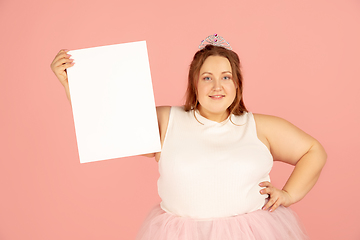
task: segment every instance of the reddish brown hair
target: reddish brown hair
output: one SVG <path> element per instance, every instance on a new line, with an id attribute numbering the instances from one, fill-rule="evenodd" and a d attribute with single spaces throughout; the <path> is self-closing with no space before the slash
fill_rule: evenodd
<path id="1" fill-rule="evenodd" d="M 186 111 L 194 110 L 198 108 L 199 103 L 197 99 L 197 84 L 199 76 L 200 70 L 207 57 L 212 56 L 221 56 L 226 58 L 229 60 L 232 70 L 233 80 L 235 84 L 236 90 L 236 94 L 235 98 L 233 102 L 228 109 L 230 114 L 241 115 L 245 111 L 247 111 L 242 98 L 243 82 L 243 78 L 240 69 L 240 61 L 238 55 L 234 51 L 226 49 L 222 47 L 211 45 L 207 45 L 202 49 L 195 54 L 190 66 L 188 77 L 188 85 L 186 93 L 185 110 Z"/>

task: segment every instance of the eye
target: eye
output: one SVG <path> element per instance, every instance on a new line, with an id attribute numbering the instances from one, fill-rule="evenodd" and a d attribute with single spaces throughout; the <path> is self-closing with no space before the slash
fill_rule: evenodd
<path id="1" fill-rule="evenodd" d="M 203 80 L 208 81 L 212 79 L 209 77 L 204 77 Z"/>
<path id="2" fill-rule="evenodd" d="M 230 80 L 232 78 L 229 76 L 224 76 L 223 79 L 226 80 Z"/>

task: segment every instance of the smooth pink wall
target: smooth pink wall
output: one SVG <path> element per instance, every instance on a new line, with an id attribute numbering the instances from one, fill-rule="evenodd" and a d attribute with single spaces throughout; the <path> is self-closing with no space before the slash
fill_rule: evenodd
<path id="1" fill-rule="evenodd" d="M 267 1 L 213 1 L 161 1 L 73 0 L 53 1 L 45 0 L 21 1 L 1 0 L 0 5 L 0 153 L 0 240 L 41 239 L 61 240 L 66 239 L 133 239 L 143 219 L 158 201 L 156 182 L 158 177 L 157 164 L 153 159 L 134 157 L 83 164 L 79 163 L 71 109 L 64 92 L 49 66 L 56 53 L 62 48 L 74 49 L 142 40 L 147 40 L 155 95 L 157 105 L 179 105 L 183 102 L 188 66 L 201 40 L 212 33 L 218 33 L 227 39 L 241 58 L 245 79 L 245 103 L 251 111 L 275 115 L 285 118 L 317 138 L 325 147 L 328 153 L 328 162 L 317 185 L 303 200 L 293 206 L 314 240 L 360 239 L 358 202 L 360 197 L 358 189 L 360 162 L 359 142 L 360 64 L 360 2 L 355 0 L 333 1 Z M 282 164 L 275 164 L 271 179 L 280 188 L 293 168 Z"/>

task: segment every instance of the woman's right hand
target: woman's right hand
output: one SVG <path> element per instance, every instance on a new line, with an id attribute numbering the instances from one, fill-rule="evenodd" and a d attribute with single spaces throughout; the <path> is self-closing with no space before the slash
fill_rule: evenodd
<path id="1" fill-rule="evenodd" d="M 69 87 L 68 82 L 68 78 L 67 74 L 66 69 L 73 66 L 74 64 L 73 59 L 70 59 L 71 55 L 70 55 L 66 52 L 70 51 L 68 50 L 61 49 L 55 57 L 50 66 L 51 66 L 52 71 L 53 71 L 60 82 L 64 87 L 68 98 L 70 101 Z"/>

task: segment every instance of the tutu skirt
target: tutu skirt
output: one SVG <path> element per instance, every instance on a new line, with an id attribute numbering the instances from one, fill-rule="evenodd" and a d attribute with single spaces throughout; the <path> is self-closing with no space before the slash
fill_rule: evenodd
<path id="1" fill-rule="evenodd" d="M 176 216 L 176 215 L 163 211 L 158 204 L 152 210 L 144 222 L 138 233 L 137 240 L 240 240 L 300 240 L 309 239 L 300 223 L 296 214 L 291 209 L 280 206 L 273 212 L 262 210 L 258 210 L 250 213 L 238 215 L 232 217 L 216 218 L 209 220 L 200 220 L 187 217 Z"/>

